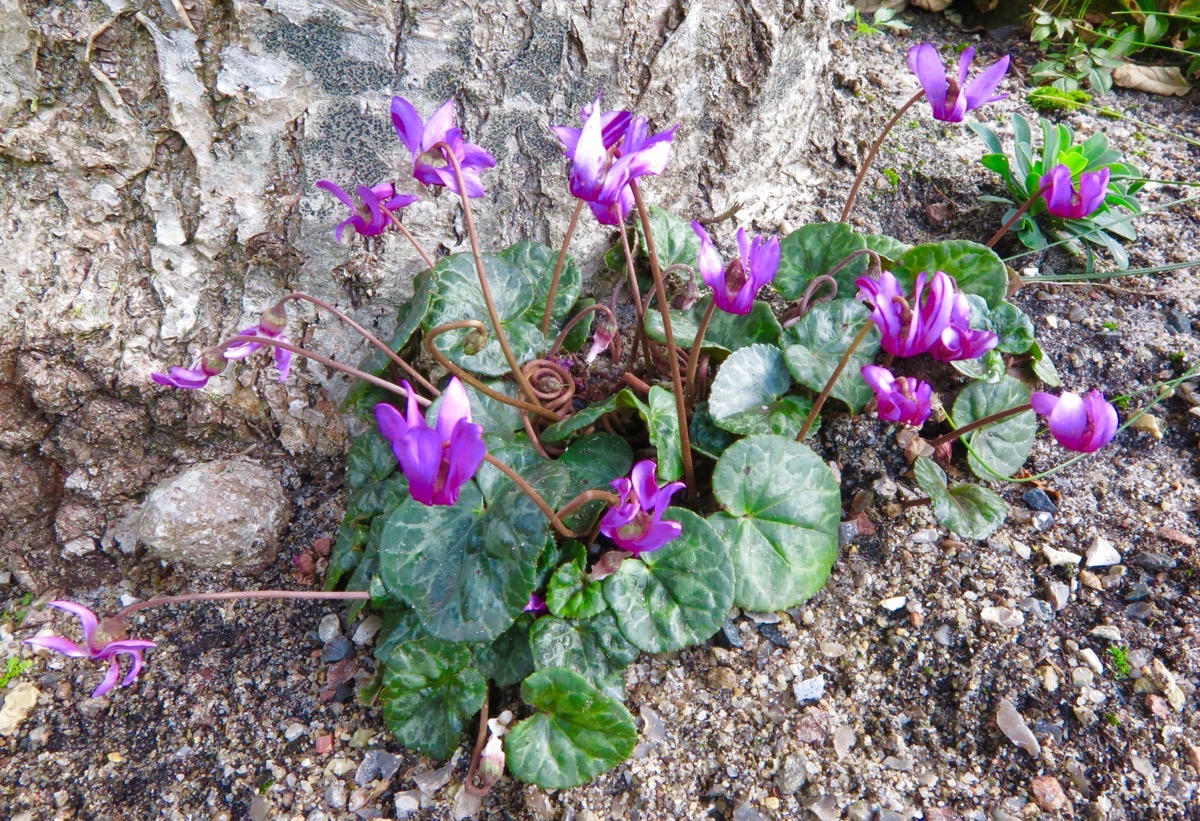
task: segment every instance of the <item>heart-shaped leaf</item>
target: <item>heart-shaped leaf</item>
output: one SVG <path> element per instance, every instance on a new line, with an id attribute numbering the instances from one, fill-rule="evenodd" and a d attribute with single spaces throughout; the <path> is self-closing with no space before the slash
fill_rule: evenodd
<path id="1" fill-rule="evenodd" d="M 968 463 L 977 477 L 988 480 L 1011 477 L 1025 462 L 1033 446 L 1037 427 L 1034 411 L 1027 411 L 986 426 L 966 435 L 965 440 L 970 447 Z M 960 427 L 1004 410 L 1029 403 L 1030 391 L 1021 381 L 1006 375 L 996 383 L 973 382 L 960 393 L 953 406 L 953 418 L 956 426 Z"/>
<path id="2" fill-rule="evenodd" d="M 582 784 L 626 759 L 636 743 L 637 733 L 632 717 L 621 702 L 604 694 L 576 672 L 562 668 L 550 668 L 535 672 L 524 681 L 521 690 L 522 699 L 538 711 L 534 716 L 519 722 L 511 730 L 506 738 L 507 765 L 515 778 L 549 790 L 567 789 Z"/>
<path id="3" fill-rule="evenodd" d="M 737 440 L 737 436 L 717 426 L 713 420 L 706 401 L 697 404 L 691 420 L 690 430 L 692 447 L 697 451 L 714 460 L 719 459 L 722 454 L 733 442 Z"/>
<path id="4" fill-rule="evenodd" d="M 661 270 L 676 264 L 688 265 L 694 269 L 697 265 L 700 244 L 697 236 L 688 221 L 655 206 L 650 206 L 648 210 L 649 222 Z M 648 254 L 641 222 L 637 221 L 636 226 L 642 250 Z"/>
<path id="5" fill-rule="evenodd" d="M 535 285 L 532 272 L 523 271 L 499 256 L 483 254 L 483 262 L 498 315 L 517 362 L 527 362 L 548 345 L 538 327 L 528 318 L 535 299 Z M 476 319 L 492 327 L 472 256 L 468 254 L 454 254 L 439 261 L 433 271 L 436 282 L 436 292 L 424 323 L 425 330 L 454 321 Z M 475 332 L 469 328 L 446 332 L 437 338 L 436 345 L 454 363 L 468 370 L 485 375 L 498 376 L 508 373 L 510 369 L 495 334 L 489 330 L 487 342 L 480 347 Z"/>
<path id="6" fill-rule="evenodd" d="M 1007 515 L 1007 506 L 1003 499 L 993 492 L 978 485 L 962 484 L 950 490 L 944 471 L 931 460 L 925 457 L 919 457 L 914 466 L 914 474 L 919 484 L 931 498 L 933 512 L 938 521 L 960 537 L 972 539 L 984 539 L 991 535 L 1004 521 Z"/>
<path id="7" fill-rule="evenodd" d="M 732 603 L 733 571 L 729 555 L 720 537 L 704 519 L 685 509 L 672 507 L 664 515 L 664 520 L 682 524 L 682 535 L 657 550 L 623 562 L 618 572 L 604 581 L 604 597 L 614 612 L 624 636 L 643 651 L 655 653 L 674 651 L 704 641 L 720 627 Z"/>
<path id="8" fill-rule="evenodd" d="M 715 424 L 728 431 L 741 434 L 772 433 L 795 437 L 799 432 L 812 405 L 808 399 L 784 395 L 791 385 L 791 377 L 781 351 L 775 346 L 755 344 L 735 352 L 722 365 L 712 386 L 709 401 L 709 411 Z"/>
<path id="9" fill-rule="evenodd" d="M 658 465 L 657 474 L 660 482 L 669 482 L 678 480 L 682 474 L 682 450 L 679 423 L 675 397 L 671 392 L 659 386 L 655 386 L 650 389 L 647 402 L 641 406 L 642 414 L 648 428 L 651 444 L 656 448 Z"/>
<path id="10" fill-rule="evenodd" d="M 545 307 L 558 258 L 560 252 L 540 243 L 523 240 L 500 252 L 499 256 L 521 271 L 525 279 L 533 284 L 533 297 L 530 307 L 523 318 L 539 327 L 544 315 Z M 564 263 L 555 297 L 552 315 L 554 320 L 553 327 L 558 327 L 579 298 L 582 285 L 582 276 L 574 259 L 568 255 Z"/>
<path id="11" fill-rule="evenodd" d="M 913 246 L 889 236 L 878 234 L 862 235 L 866 248 L 873 251 L 883 259 L 894 262 Z M 839 292 L 839 296 L 846 298 L 852 298 L 852 294 Z"/>
<path id="12" fill-rule="evenodd" d="M 619 410 L 641 411 L 642 402 L 629 389 L 623 389 L 616 394 L 601 401 L 593 403 L 573 415 L 546 428 L 542 434 L 542 442 L 557 444 L 570 438 L 575 434 L 598 422 L 604 414 Z"/>
<path id="13" fill-rule="evenodd" d="M 467 647 L 426 637 L 403 644 L 392 650 L 384 677 L 382 694 L 384 719 L 390 731 L 403 746 L 442 759 L 448 758 L 461 742 L 466 722 L 481 709 L 487 688 L 486 681 L 478 671 L 468 666 L 472 657 Z"/>
<path id="14" fill-rule="evenodd" d="M 485 508 L 479 489 L 471 482 L 464 485 L 456 506 L 426 506 L 410 498 L 388 515 L 380 537 L 380 576 L 388 589 L 406 601 L 417 612 L 425 629 L 435 637 L 454 642 L 490 642 L 507 630 L 526 606 L 535 587 L 537 561 L 546 544 L 546 518 L 526 495 L 515 490 L 502 495 L 495 503 Z"/>
<path id="15" fill-rule="evenodd" d="M 767 303 L 756 300 L 752 305 L 750 313 L 743 315 L 732 314 L 718 309 L 713 314 L 701 345 L 703 350 L 726 352 L 732 352 L 756 343 L 774 344 L 783 328 Z M 687 310 L 671 310 L 673 336 L 678 346 L 688 348 L 692 346 L 701 321 L 711 302 L 711 297 L 704 297 Z M 646 316 L 645 327 L 648 336 L 658 342 L 666 343 L 661 312 L 653 311 Z"/>
<path id="16" fill-rule="evenodd" d="M 796 323 L 784 331 L 780 341 L 787 367 L 796 381 L 817 392 L 822 391 L 856 335 L 870 319 L 870 313 L 865 306 L 853 299 L 840 299 L 816 305 Z M 873 392 L 861 376 L 861 368 L 872 362 L 880 346 L 880 333 L 873 328 L 854 352 L 830 394 L 846 404 L 852 413 L 856 413 L 873 398 Z"/>
<path id="17" fill-rule="evenodd" d="M 566 620 L 549 616 L 538 619 L 529 633 L 535 668 L 540 670 L 557 667 L 567 668 L 583 676 L 593 685 L 612 698 L 623 699 L 625 694 L 623 669 L 637 657 L 640 651 L 623 636 L 612 613 L 604 612 L 586 620 L 572 619 Z"/>
<path id="18" fill-rule="evenodd" d="M 772 286 L 788 300 L 798 299 L 813 280 L 822 275 L 826 275 L 854 253 L 867 247 L 866 240 L 845 223 L 810 223 L 791 233 L 780 242 L 781 262 Z M 839 296 L 845 297 L 856 292 L 855 279 L 866 270 L 869 260 L 868 255 L 864 254 L 853 259 L 834 274 Z"/>
<path id="19" fill-rule="evenodd" d="M 585 619 L 598 615 L 607 608 L 601 584 L 591 580 L 587 565 L 587 552 L 579 541 L 570 541 L 563 548 L 565 561 L 554 573 L 547 586 L 546 603 L 551 613 L 562 618 Z"/>
<path id="20" fill-rule="evenodd" d="M 831 469 L 808 447 L 791 439 L 774 436 L 752 436 L 732 444 L 718 462 L 713 475 L 714 494 L 726 511 L 714 514 L 708 519 L 728 547 L 734 565 L 736 605 L 752 610 L 769 611 L 789 608 L 813 596 L 824 585 L 837 558 L 841 497 L 838 482 Z"/>
<path id="21" fill-rule="evenodd" d="M 910 292 L 919 273 L 925 272 L 932 275 L 935 271 L 942 271 L 953 277 L 962 293 L 981 295 L 992 308 L 999 305 L 1007 295 L 1008 281 L 1007 270 L 1001 258 L 990 248 L 979 243 L 962 240 L 948 240 L 915 246 L 901 256 L 893 272 Z"/>
<path id="22" fill-rule="evenodd" d="M 998 336 L 997 349 L 1003 353 L 1016 354 L 1024 354 L 1031 348 L 1035 340 L 1033 324 L 1029 317 L 1013 304 L 1007 302 L 1003 302 L 991 311 L 989 315 L 990 324 Z"/>
<path id="23" fill-rule="evenodd" d="M 979 357 L 973 359 L 957 360 L 949 362 L 955 369 L 970 379 L 996 384 L 1005 374 L 1005 367 L 1003 357 L 997 349 L 991 349 Z"/>

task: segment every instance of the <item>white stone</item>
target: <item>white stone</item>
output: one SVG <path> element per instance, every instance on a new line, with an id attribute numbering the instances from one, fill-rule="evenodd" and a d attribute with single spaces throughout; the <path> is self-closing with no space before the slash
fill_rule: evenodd
<path id="1" fill-rule="evenodd" d="M 36 704 L 40 692 L 36 686 L 28 682 L 21 682 L 7 688 L 2 692 L 4 699 L 3 705 L 0 709 L 0 735 L 13 735 Z"/>
<path id="2" fill-rule="evenodd" d="M 1052 566 L 1078 566 L 1083 558 L 1078 555 L 1064 550 L 1060 550 L 1047 546 L 1043 546 L 1042 551 Z"/>
<path id="3" fill-rule="evenodd" d="M 1002 699 L 997 714 L 997 723 L 1000 728 L 1013 743 L 1036 758 L 1040 756 L 1041 749 L 1038 741 L 1020 713 L 1008 699 Z"/>
<path id="4" fill-rule="evenodd" d="M 895 596 L 882 600 L 879 605 L 884 609 L 892 612 L 902 609 L 907 603 L 907 598 L 904 596 Z"/>
<path id="5" fill-rule="evenodd" d="M 1086 555 L 1086 567 L 1105 567 L 1120 564 L 1122 560 L 1121 555 L 1103 536 L 1097 535 L 1088 549 Z"/>
<path id="6" fill-rule="evenodd" d="M 813 701 L 823 697 L 825 690 L 825 680 L 823 674 L 821 674 L 806 680 L 794 682 L 793 687 L 794 694 L 797 702 Z"/>
<path id="7" fill-rule="evenodd" d="M 841 725 L 835 731 L 833 737 L 833 743 L 836 755 L 839 760 L 845 758 L 857 741 L 856 735 L 852 728 L 847 725 Z"/>
<path id="8" fill-rule="evenodd" d="M 377 615 L 370 615 L 357 628 L 352 637 L 352 641 L 358 645 L 364 645 L 372 641 L 382 626 L 382 618 Z"/>
<path id="9" fill-rule="evenodd" d="M 1095 673 L 1100 675 L 1103 671 L 1103 666 L 1095 651 L 1090 648 L 1082 648 L 1078 655 L 1088 666 Z"/>
<path id="10" fill-rule="evenodd" d="M 986 622 L 993 623 L 1005 628 L 1012 629 L 1019 627 L 1024 624 L 1024 614 L 1015 609 L 1003 607 L 983 607 L 980 613 L 981 620 Z"/>

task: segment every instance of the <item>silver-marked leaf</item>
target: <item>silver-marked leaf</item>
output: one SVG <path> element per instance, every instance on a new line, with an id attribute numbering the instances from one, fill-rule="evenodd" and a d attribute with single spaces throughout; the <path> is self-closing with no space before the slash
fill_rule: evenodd
<path id="1" fill-rule="evenodd" d="M 387 519 L 380 537 L 380 576 L 389 590 L 406 601 L 417 613 L 425 629 L 436 638 L 456 642 L 490 642 L 508 629 L 527 604 L 535 586 L 537 561 L 546 544 L 547 519 L 526 495 L 513 489 L 485 509 L 480 491 L 470 482 L 462 487 L 460 498 L 455 506 L 426 506 L 410 499 L 395 509 Z"/>
<path id="2" fill-rule="evenodd" d="M 431 638 L 409 641 L 395 648 L 391 653 L 383 681 L 382 699 L 384 720 L 391 732 L 404 747 L 442 759 L 449 758 L 460 743 L 467 721 L 481 709 L 487 688 L 486 681 L 478 671 L 468 666 L 471 656 L 467 647 Z"/>
<path id="3" fill-rule="evenodd" d="M 784 331 L 780 341 L 787 367 L 796 381 L 817 392 L 822 391 L 856 335 L 870 319 L 870 311 L 855 299 L 840 299 L 816 305 L 796 323 Z M 880 346 L 880 333 L 873 328 L 852 355 L 830 394 L 846 404 L 852 413 L 856 413 L 872 399 L 874 394 L 861 375 L 861 368 L 872 362 Z"/>
<path id="4" fill-rule="evenodd" d="M 864 237 L 855 233 L 849 225 L 844 223 L 810 223 L 790 233 L 780 243 L 781 260 L 773 286 L 785 299 L 794 300 L 800 298 L 809 284 L 818 276 L 826 275 L 854 253 L 867 247 Z M 845 297 L 856 292 L 855 281 L 867 268 L 869 257 L 865 253 L 853 259 L 833 275 L 838 285 L 838 295 Z"/>
<path id="5" fill-rule="evenodd" d="M 1011 477 L 1025 462 L 1033 446 L 1037 427 L 1035 414 L 1030 410 L 989 425 L 967 434 L 965 438 L 970 447 L 968 461 L 972 471 L 978 477 L 986 480 Z M 998 383 L 973 382 L 960 393 L 953 406 L 953 418 L 956 426 L 961 427 L 998 412 L 1028 403 L 1030 399 L 1030 391 L 1022 382 L 1009 376 L 1003 376 Z"/>
<path id="6" fill-rule="evenodd" d="M 591 579 L 587 566 L 587 552 L 579 541 L 571 541 L 564 546 L 563 550 L 566 561 L 557 568 L 547 584 L 546 595 L 547 607 L 552 614 L 561 618 L 584 619 L 596 616 L 607 608 L 601 584 Z"/>
<path id="7" fill-rule="evenodd" d="M 499 256 L 484 254 L 483 261 L 498 315 L 517 362 L 527 362 L 549 345 L 537 326 L 526 318 L 535 298 L 535 284 L 528 274 Z M 439 261 L 433 272 L 436 282 L 436 291 L 424 324 L 426 330 L 454 321 L 473 319 L 481 321 L 491 329 L 491 323 L 473 258 L 468 254 L 454 254 Z M 472 329 L 460 329 L 441 334 L 436 341 L 437 347 L 454 363 L 470 371 L 491 376 L 507 374 L 510 369 L 494 332 L 490 330 L 485 344 L 480 345 Z"/>
<path id="8" fill-rule="evenodd" d="M 640 411 L 643 403 L 628 389 L 623 389 L 616 394 L 601 401 L 595 402 L 567 418 L 555 423 L 544 430 L 542 434 L 542 442 L 557 444 L 568 439 L 572 436 L 597 423 L 604 414 L 619 410 Z"/>
<path id="9" fill-rule="evenodd" d="M 570 484 L 561 495 L 552 493 L 546 498 L 554 498 L 553 504 L 558 508 L 583 491 L 602 488 L 607 490 L 615 479 L 629 474 L 633 464 L 633 452 L 624 439 L 609 433 L 595 433 L 574 441 L 557 460 L 558 465 L 566 468 L 570 474 Z M 580 531 L 589 529 L 608 506 L 598 500 L 584 505 L 565 519 L 565 524 L 573 530 Z"/>
<path id="10" fill-rule="evenodd" d="M 992 383 L 998 382 L 1005 374 L 1005 367 L 1003 357 L 998 350 L 993 348 L 979 357 L 973 359 L 957 360 L 949 363 L 961 373 L 971 379 Z"/>
<path id="11" fill-rule="evenodd" d="M 695 450 L 714 460 L 719 459 L 722 454 L 733 442 L 737 440 L 737 436 L 717 426 L 712 419 L 707 400 L 698 403 L 693 413 L 690 426 L 691 444 Z"/>
<path id="12" fill-rule="evenodd" d="M 706 521 L 689 510 L 672 507 L 664 513 L 664 520 L 682 524 L 682 535 L 655 551 L 622 562 L 618 572 L 604 581 L 604 596 L 615 614 L 624 636 L 643 651 L 656 653 L 673 651 L 704 641 L 720 627 L 732 603 L 734 577 L 729 554 L 720 537 Z"/>
<path id="13" fill-rule="evenodd" d="M 521 241 L 503 250 L 498 255 L 522 271 L 526 279 L 533 283 L 533 297 L 531 306 L 523 318 L 539 327 L 543 319 L 550 286 L 560 252 L 543 244 L 529 241 Z M 552 327 L 560 327 L 564 318 L 578 300 L 582 286 L 582 276 L 574 259 L 569 254 L 564 263 L 555 297 L 552 313 L 553 318 Z"/>
<path id="14" fill-rule="evenodd" d="M 536 620 L 532 614 L 523 613 L 510 628 L 490 644 L 479 646 L 473 651 L 476 665 L 484 676 L 492 680 L 500 687 L 508 687 L 516 684 L 533 672 L 534 666 L 530 642 L 530 629 Z"/>
<path id="15" fill-rule="evenodd" d="M 731 314 L 718 309 L 713 314 L 701 345 L 703 350 L 723 352 L 732 352 L 753 344 L 774 344 L 783 329 L 767 302 L 755 301 L 747 315 Z M 681 347 L 690 348 L 693 344 L 704 314 L 711 303 L 711 297 L 706 296 L 698 301 L 688 310 L 671 310 L 672 331 L 676 344 Z M 661 311 L 652 311 L 646 316 L 645 327 L 648 336 L 658 342 L 665 343 Z"/>
<path id="16" fill-rule="evenodd" d="M 988 537 L 1005 521 L 1008 509 L 1003 499 L 993 492 L 978 485 L 961 484 L 952 489 L 948 487 L 946 475 L 930 458 L 919 457 L 914 466 L 914 474 L 918 483 L 931 498 L 933 514 L 941 524 L 960 537 L 980 540 Z"/>
<path id="17" fill-rule="evenodd" d="M 967 294 L 976 294 L 983 297 L 991 307 L 999 305 L 1007 295 L 1008 279 L 1007 270 L 1001 258 L 991 249 L 979 243 L 963 240 L 948 240 L 915 246 L 901 256 L 893 272 L 910 292 L 918 274 L 924 272 L 932 275 L 936 271 L 945 272 L 954 278 L 960 290 Z"/>
<path id="18" fill-rule="evenodd" d="M 578 673 L 607 695 L 616 699 L 624 699 L 625 691 L 623 669 L 639 655 L 639 650 L 623 636 L 612 612 L 603 612 L 589 619 L 563 619 L 545 616 L 537 620 L 530 632 L 530 639 L 535 669 L 562 667 Z"/>
<path id="19" fill-rule="evenodd" d="M 637 733 L 632 717 L 621 702 L 604 694 L 576 672 L 562 668 L 548 668 L 534 673 L 526 679 L 521 688 L 521 698 L 539 712 L 519 722 L 511 729 L 506 739 L 507 764 L 512 775 L 519 780 L 550 790 L 568 789 L 582 784 L 626 759 L 636 743 Z"/>
<path id="20" fill-rule="evenodd" d="M 736 605 L 747 609 L 768 611 L 789 608 L 811 597 L 824 585 L 837 558 L 841 497 L 838 483 L 831 469 L 810 448 L 789 438 L 770 436 L 752 436 L 731 445 L 718 462 L 713 475 L 714 493 L 725 510 L 708 517 L 728 548 L 734 564 Z"/>
<path id="21" fill-rule="evenodd" d="M 735 352 L 722 365 L 712 386 L 709 399 L 709 411 L 715 424 L 728 431 L 740 434 L 773 433 L 795 437 L 803 426 L 803 422 L 812 406 L 808 399 L 784 395 L 791 385 L 791 377 L 781 351 L 776 346 L 755 344 Z"/>
<path id="22" fill-rule="evenodd" d="M 698 238 L 688 221 L 656 206 L 650 206 L 648 210 L 649 222 L 659 261 L 660 268 L 664 269 L 680 263 L 696 269 L 700 245 Z M 648 254 L 641 221 L 635 223 L 642 250 Z"/>
<path id="23" fill-rule="evenodd" d="M 655 386 L 650 389 L 647 402 L 641 405 L 641 411 L 648 429 L 651 443 L 656 449 L 658 461 L 657 475 L 661 482 L 677 481 L 682 476 L 682 450 L 678 416 L 675 397 L 671 392 L 659 386 Z"/>
<path id="24" fill-rule="evenodd" d="M 889 236 L 878 234 L 862 234 L 867 249 L 872 250 L 883 259 L 894 262 L 913 246 Z M 854 294 L 838 293 L 838 297 L 852 298 Z"/>
<path id="25" fill-rule="evenodd" d="M 1003 301 L 990 312 L 989 319 L 992 327 L 998 336 L 997 349 L 1003 353 L 1016 354 L 1024 354 L 1031 348 L 1035 340 L 1033 324 L 1029 317 L 1013 304 Z"/>

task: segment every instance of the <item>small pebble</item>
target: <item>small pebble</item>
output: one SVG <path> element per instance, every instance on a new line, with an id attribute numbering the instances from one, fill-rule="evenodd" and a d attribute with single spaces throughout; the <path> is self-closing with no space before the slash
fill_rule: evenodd
<path id="1" fill-rule="evenodd" d="M 1167 555 L 1149 552 L 1139 552 L 1130 563 L 1135 566 L 1140 567 L 1151 572 L 1164 572 L 1173 569 L 1177 566 L 1177 561 L 1173 558 Z"/>
<path id="2" fill-rule="evenodd" d="M 729 646 L 735 648 L 740 648 L 744 646 L 744 641 L 740 631 L 731 618 L 727 617 L 722 626 L 721 635 Z"/>
<path id="3" fill-rule="evenodd" d="M 1035 801 L 1044 812 L 1056 812 L 1066 806 L 1067 798 L 1059 782 L 1052 776 L 1044 775 L 1033 778 L 1029 784 Z"/>
<path id="4" fill-rule="evenodd" d="M 1078 566 L 1082 560 L 1082 557 L 1069 551 L 1061 550 L 1047 546 L 1042 546 L 1042 552 L 1052 566 Z"/>
<path id="5" fill-rule="evenodd" d="M 841 725 L 835 731 L 833 737 L 833 742 L 836 756 L 839 760 L 844 758 L 854 746 L 857 742 L 857 737 L 853 729 L 846 725 Z"/>
<path id="6" fill-rule="evenodd" d="M 1076 687 L 1091 686 L 1094 682 L 1094 675 L 1092 671 L 1086 667 L 1081 666 L 1072 669 L 1072 682 Z"/>
<path id="7" fill-rule="evenodd" d="M 305 725 L 294 722 L 287 726 L 284 732 L 284 737 L 286 741 L 291 742 L 304 735 L 307 729 Z"/>
<path id="8" fill-rule="evenodd" d="M 1153 616 L 1154 612 L 1153 606 L 1145 602 L 1136 602 L 1128 605 L 1125 609 L 1126 615 L 1131 618 L 1139 620 L 1147 620 Z"/>
<path id="9" fill-rule="evenodd" d="M 911 541 L 915 544 L 932 544 L 938 541 L 938 530 L 930 528 L 919 531 L 911 536 Z"/>
<path id="10" fill-rule="evenodd" d="M 1061 611 L 1067 604 L 1069 600 L 1070 591 L 1067 585 L 1060 582 L 1044 580 L 1044 590 L 1051 607 L 1056 611 Z"/>
<path id="11" fill-rule="evenodd" d="M 1132 602 L 1143 601 L 1150 598 L 1152 594 L 1150 587 L 1144 583 L 1139 583 L 1131 586 L 1125 595 L 1125 601 Z"/>
<path id="12" fill-rule="evenodd" d="M 1039 531 L 1046 531 L 1053 527 L 1054 522 L 1054 518 L 1053 514 L 1042 511 L 1033 514 L 1031 521 L 1034 528 Z"/>
<path id="13" fill-rule="evenodd" d="M 339 616 L 331 613 L 326 615 L 320 620 L 317 633 L 322 643 L 327 643 L 340 634 L 341 626 Z"/>
<path id="14" fill-rule="evenodd" d="M 817 676 L 802 681 L 798 680 L 793 683 L 793 692 L 798 703 L 820 699 L 824 695 L 826 683 L 823 675 L 819 674 Z"/>
<path id="15" fill-rule="evenodd" d="M 1036 511 L 1049 513 L 1053 514 L 1058 512 L 1058 506 L 1054 503 L 1046 492 L 1040 489 L 1035 488 L 1023 494 L 1022 498 L 1026 505 Z"/>
<path id="16" fill-rule="evenodd" d="M 1040 670 L 1043 687 L 1047 692 L 1056 692 L 1059 686 L 1060 682 L 1059 676 L 1055 668 L 1049 665 L 1044 665 Z"/>
<path id="17" fill-rule="evenodd" d="M 953 642 L 953 637 L 952 628 L 946 624 L 942 624 L 934 633 L 934 638 L 940 645 L 950 647 Z"/>
<path id="18" fill-rule="evenodd" d="M 1009 700 L 1002 699 L 997 714 L 997 724 L 1011 742 L 1036 758 L 1040 756 L 1041 748 L 1039 743 L 1033 733 L 1029 728 L 1024 718 Z"/>
<path id="19" fill-rule="evenodd" d="M 1088 570 L 1084 569 L 1079 571 L 1079 580 L 1081 584 L 1090 589 L 1097 591 L 1102 591 L 1105 589 L 1100 577 Z"/>
<path id="20" fill-rule="evenodd" d="M 779 647 L 786 647 L 790 646 L 790 640 L 782 634 L 778 626 L 775 624 L 764 623 L 759 625 L 759 633 L 765 638 L 773 644 Z"/>
<path id="21" fill-rule="evenodd" d="M 1003 607 L 983 607 L 979 615 L 982 621 L 996 624 L 1005 628 L 1014 629 L 1024 624 L 1024 615 L 1019 610 Z"/>
<path id="22" fill-rule="evenodd" d="M 379 631 L 382 625 L 382 617 L 373 614 L 365 619 L 357 628 L 353 634 L 352 641 L 358 645 L 364 645 L 369 643 L 376 635 Z"/>
<path id="23" fill-rule="evenodd" d="M 789 755 L 785 758 L 776 779 L 776 785 L 781 793 L 785 795 L 794 794 L 808 782 L 807 760 L 803 753 L 796 752 Z"/>
<path id="24" fill-rule="evenodd" d="M 354 646 L 351 641 L 340 635 L 335 637 L 327 643 L 322 650 L 321 656 L 321 660 L 326 663 L 335 663 L 341 661 L 351 655 L 354 651 Z"/>
<path id="25" fill-rule="evenodd" d="M 905 607 L 907 603 L 907 598 L 904 596 L 896 596 L 885 599 L 880 602 L 880 606 L 884 609 L 893 612 Z"/>
<path id="26" fill-rule="evenodd" d="M 1120 564 L 1122 559 L 1118 551 L 1105 539 L 1101 536 L 1097 535 L 1088 549 L 1086 555 L 1086 567 L 1106 567 Z"/>
<path id="27" fill-rule="evenodd" d="M 1120 631 L 1117 627 L 1109 625 L 1100 625 L 1093 628 L 1089 634 L 1106 640 L 1115 644 L 1120 644 L 1122 640 L 1122 635 Z"/>
<path id="28" fill-rule="evenodd" d="M 1148 433 L 1156 441 L 1163 439 L 1163 431 L 1157 418 L 1149 413 L 1143 413 L 1132 420 L 1128 424 L 1130 428 Z"/>
<path id="29" fill-rule="evenodd" d="M 402 762 L 400 757 L 381 750 L 369 750 L 355 772 L 355 781 L 360 787 L 365 786 L 377 780 L 389 781 L 399 769 Z"/>

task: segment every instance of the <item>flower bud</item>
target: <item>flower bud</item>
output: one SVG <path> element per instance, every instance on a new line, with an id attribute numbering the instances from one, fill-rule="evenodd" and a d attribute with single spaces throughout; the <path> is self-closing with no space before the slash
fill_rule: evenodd
<path id="1" fill-rule="evenodd" d="M 281 302 L 262 314 L 260 319 L 259 326 L 268 336 L 274 336 L 282 333 L 287 328 L 287 314 L 283 303 Z"/>

